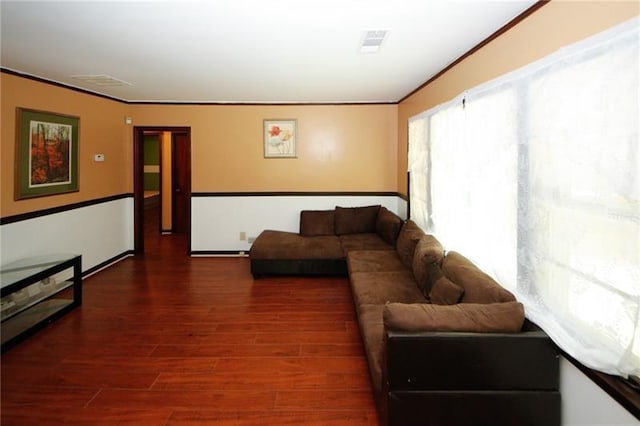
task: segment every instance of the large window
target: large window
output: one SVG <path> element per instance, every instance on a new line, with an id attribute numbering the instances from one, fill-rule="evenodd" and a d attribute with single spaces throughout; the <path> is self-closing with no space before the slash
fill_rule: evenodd
<path id="1" fill-rule="evenodd" d="M 528 317 L 543 327 L 561 348 L 591 368 L 620 375 L 640 374 L 640 150 L 638 136 L 640 60 L 639 23 L 638 18 L 568 48 L 523 69 L 473 89 L 455 99 L 409 120 L 409 166 L 411 174 L 411 218 L 442 241 L 446 248 L 464 253 L 514 292 L 525 305 Z"/>

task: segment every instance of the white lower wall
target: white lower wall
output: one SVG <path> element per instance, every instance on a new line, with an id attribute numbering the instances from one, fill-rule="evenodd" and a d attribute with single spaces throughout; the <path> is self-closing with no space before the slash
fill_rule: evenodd
<path id="1" fill-rule="evenodd" d="M 133 198 L 128 197 L 98 204 L 12 223 L 0 226 L 0 263 L 5 264 L 21 258 L 40 255 L 58 253 L 81 254 L 83 272 L 125 252 L 133 249 Z"/>
<path id="2" fill-rule="evenodd" d="M 395 195 L 391 196 L 328 195 L 294 196 L 201 196 L 192 198 L 191 212 L 192 218 L 191 251 L 246 251 L 250 249 L 249 238 L 257 237 L 262 230 L 271 229 L 294 232 L 299 232 L 299 216 L 301 210 L 317 210 L 332 209 L 336 206 L 351 207 L 381 204 L 405 219 L 407 207 L 406 201 Z M 245 232 L 247 237 L 245 241 L 240 240 L 240 232 Z"/>
<path id="3" fill-rule="evenodd" d="M 566 359 L 561 357 L 560 370 L 560 385 L 562 404 L 562 426 L 639 426 L 640 422 L 622 406 Z"/>

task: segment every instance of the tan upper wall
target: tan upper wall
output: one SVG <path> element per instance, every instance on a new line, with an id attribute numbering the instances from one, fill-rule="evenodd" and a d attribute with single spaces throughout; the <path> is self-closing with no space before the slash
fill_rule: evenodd
<path id="1" fill-rule="evenodd" d="M 192 192 L 292 191 L 397 191 L 397 105 L 293 105 L 289 106 L 211 105 L 131 105 L 1 72 L 2 99 L 1 200 L 0 215 L 4 217 L 133 191 L 133 127 L 125 124 L 125 116 L 132 116 L 134 126 L 191 126 L 192 152 Z M 80 192 L 14 201 L 14 182 L 16 107 L 56 112 L 80 117 Z M 298 123 L 298 159 L 264 159 L 263 154 L 263 119 L 296 118 Z M 98 153 L 105 154 L 105 163 L 94 163 L 93 156 Z"/>
<path id="2" fill-rule="evenodd" d="M 640 14 L 640 3 L 636 1 L 559 1 L 555 0 L 545 5 L 517 25 L 465 59 L 440 77 L 399 104 L 398 127 L 398 174 L 399 192 L 406 194 L 407 182 L 406 174 L 407 166 L 407 121 L 411 117 L 451 99 L 469 89 L 542 58 L 564 46 L 574 43 L 634 17 Z"/>
<path id="3" fill-rule="evenodd" d="M 290 105 L 283 106 L 255 105 L 134 105 L 132 111 L 134 126 L 191 126 L 192 152 L 192 192 L 296 191 L 397 191 L 397 105 Z M 269 159 L 263 157 L 263 119 L 297 119 L 297 158 Z"/>
<path id="4" fill-rule="evenodd" d="M 130 107 L 123 103 L 8 74 L 2 73 L 0 77 L 1 99 L 1 125 L 0 176 L 1 180 L 0 215 L 4 217 L 129 192 L 133 191 L 131 161 L 133 150 L 126 148 L 131 145 L 132 133 L 123 120 Z M 14 174 L 16 139 L 16 107 L 41 110 L 80 117 L 79 154 L 79 192 L 14 201 Z M 104 154 L 106 160 L 102 163 L 93 162 L 94 154 Z"/>

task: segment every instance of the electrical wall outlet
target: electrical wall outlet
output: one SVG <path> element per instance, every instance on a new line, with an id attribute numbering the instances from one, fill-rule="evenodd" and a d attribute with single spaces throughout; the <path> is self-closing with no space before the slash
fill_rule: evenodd
<path id="1" fill-rule="evenodd" d="M 240 232 L 239 238 L 241 241 L 245 241 L 246 239 L 246 232 Z"/>

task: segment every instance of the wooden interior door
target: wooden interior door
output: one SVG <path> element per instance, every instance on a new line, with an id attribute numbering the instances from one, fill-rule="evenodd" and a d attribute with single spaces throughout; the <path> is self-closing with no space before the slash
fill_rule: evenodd
<path id="1" fill-rule="evenodd" d="M 177 191 L 170 191 L 172 216 L 173 222 L 171 232 L 183 232 L 188 236 L 187 243 L 187 250 L 189 254 L 191 249 L 190 234 L 191 162 L 190 153 L 191 149 L 190 136 L 190 127 L 135 126 L 133 130 L 134 162 L 134 252 L 137 256 L 144 254 L 144 165 L 144 144 L 143 140 L 145 132 L 172 132 L 172 170 L 172 175 L 179 179 L 179 184 L 173 187 Z M 170 173 L 163 169 L 162 173 Z"/>
<path id="2" fill-rule="evenodd" d="M 172 133 L 172 181 L 173 185 L 172 202 L 172 232 L 179 233 L 188 234 L 190 230 L 190 211 L 191 189 L 191 160 L 190 152 L 191 150 L 190 137 L 188 133 Z"/>

